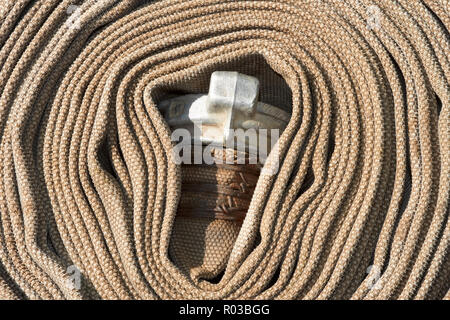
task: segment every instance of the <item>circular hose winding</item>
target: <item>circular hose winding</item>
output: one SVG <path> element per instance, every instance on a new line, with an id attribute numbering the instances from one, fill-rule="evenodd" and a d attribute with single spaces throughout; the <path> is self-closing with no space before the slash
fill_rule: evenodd
<path id="1" fill-rule="evenodd" d="M 139 1 L 2 0 L 0 18 L 0 297 L 16 299 L 361 299 L 450 299 L 449 147 L 450 95 L 450 30 L 449 0 L 383 1 L 364 0 L 230 1 L 203 0 Z M 173 161 L 171 132 L 156 105 L 168 94 L 207 92 L 210 74 L 217 70 L 234 70 L 258 77 L 261 83 L 261 101 L 287 109 L 292 116 L 278 143 L 279 168 L 276 174 L 261 171 L 245 219 L 237 229 L 220 225 L 202 241 L 188 243 L 198 251 L 222 241 L 231 241 L 227 248 L 206 250 L 205 260 L 220 259 L 214 272 L 215 281 L 180 265 L 170 254 L 175 220 L 182 190 L 182 167 Z M 79 287 L 70 285 L 77 271 L 81 278 Z M 196 234 L 202 229 L 193 223 L 186 232 Z"/>

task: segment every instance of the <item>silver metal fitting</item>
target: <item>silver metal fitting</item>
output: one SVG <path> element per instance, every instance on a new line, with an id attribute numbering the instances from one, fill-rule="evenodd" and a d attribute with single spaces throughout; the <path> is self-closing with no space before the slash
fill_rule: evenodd
<path id="1" fill-rule="evenodd" d="M 259 91 L 259 82 L 257 78 L 236 72 L 217 71 L 211 74 L 209 94 L 189 94 L 162 101 L 158 106 L 170 127 L 174 129 L 183 128 L 189 130 L 193 138 L 192 143 L 211 144 L 220 146 L 225 145 L 232 139 L 237 137 L 233 134 L 238 129 L 246 130 L 253 129 L 257 131 L 266 130 L 268 137 L 268 148 L 272 145 L 270 130 L 277 129 L 282 132 L 290 119 L 290 115 L 281 109 L 258 101 Z M 246 144 L 246 149 L 250 152 L 257 150 L 258 146 L 244 137 L 236 143 Z"/>

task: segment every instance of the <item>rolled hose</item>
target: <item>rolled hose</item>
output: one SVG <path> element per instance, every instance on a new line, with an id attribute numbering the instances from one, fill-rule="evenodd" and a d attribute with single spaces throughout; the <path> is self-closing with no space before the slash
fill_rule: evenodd
<path id="1" fill-rule="evenodd" d="M 2 0 L 0 18 L 0 299 L 441 299 L 450 299 L 449 146 L 450 64 L 449 1 L 371 1 L 367 0 L 239 1 L 196 0 L 192 1 L 104 1 Z M 196 250 L 213 247 L 227 234 L 232 241 L 226 252 L 212 250 L 204 259 L 221 260 L 212 278 L 182 267 L 170 254 L 178 206 L 182 192 L 182 166 L 173 161 L 171 132 L 156 105 L 168 94 L 206 92 L 212 71 L 231 70 L 255 76 L 261 81 L 261 101 L 287 109 L 291 114 L 290 122 L 278 141 L 279 155 L 268 162 L 279 161 L 277 173 L 261 171 L 244 220 L 238 229 L 214 228 L 214 236 L 188 244 Z M 80 271 L 80 287 L 70 286 L 73 268 Z M 200 234 L 203 228 L 193 223 L 186 234 Z"/>

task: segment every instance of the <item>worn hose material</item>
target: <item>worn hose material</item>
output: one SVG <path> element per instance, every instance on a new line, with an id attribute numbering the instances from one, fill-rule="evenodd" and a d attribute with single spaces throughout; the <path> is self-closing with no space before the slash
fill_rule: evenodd
<path id="1" fill-rule="evenodd" d="M 382 0 L 223 1 L 209 0 L 178 1 L 98 0 L 87 1 L 21 0 L 0 0 L 0 298 L 23 299 L 437 299 L 450 298 L 449 148 L 450 76 L 450 8 L 448 0 Z M 236 71 L 257 77 L 261 82 L 260 100 L 291 112 L 290 122 L 278 141 L 279 157 L 272 156 L 266 167 L 279 160 L 278 172 L 261 171 L 243 223 L 227 228 L 218 220 L 177 226 L 197 241 L 172 241 L 177 233 L 174 223 L 182 192 L 182 166 L 173 161 L 171 132 L 156 105 L 170 94 L 207 93 L 210 75 L 217 70 Z M 179 244 L 191 250 L 194 263 L 180 262 L 171 255 Z M 71 285 L 78 269 L 81 279 L 79 287 Z"/>

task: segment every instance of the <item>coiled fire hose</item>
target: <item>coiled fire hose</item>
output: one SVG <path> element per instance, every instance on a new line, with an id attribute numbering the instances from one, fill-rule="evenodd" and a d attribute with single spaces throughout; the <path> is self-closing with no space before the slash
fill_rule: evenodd
<path id="1" fill-rule="evenodd" d="M 450 299 L 449 146 L 450 65 L 449 4 L 447 0 L 381 1 L 359 0 L 245 1 L 140 1 L 94 0 L 90 1 L 0 0 L 0 298 L 21 299 L 445 299 Z M 254 173 L 254 189 L 240 222 L 231 224 L 220 217 L 180 216 L 179 206 L 186 202 L 186 179 L 199 179 L 198 167 L 178 165 L 174 160 L 172 132 L 158 105 L 170 96 L 206 93 L 214 71 L 238 72 L 260 80 L 259 101 L 282 109 L 291 116 L 277 143 L 277 158 L 272 151 L 260 172 Z M 204 195 L 203 190 L 189 191 L 195 202 Z M 278 161 L 277 173 L 266 169 Z M 220 177 L 237 167 L 231 164 Z"/>

